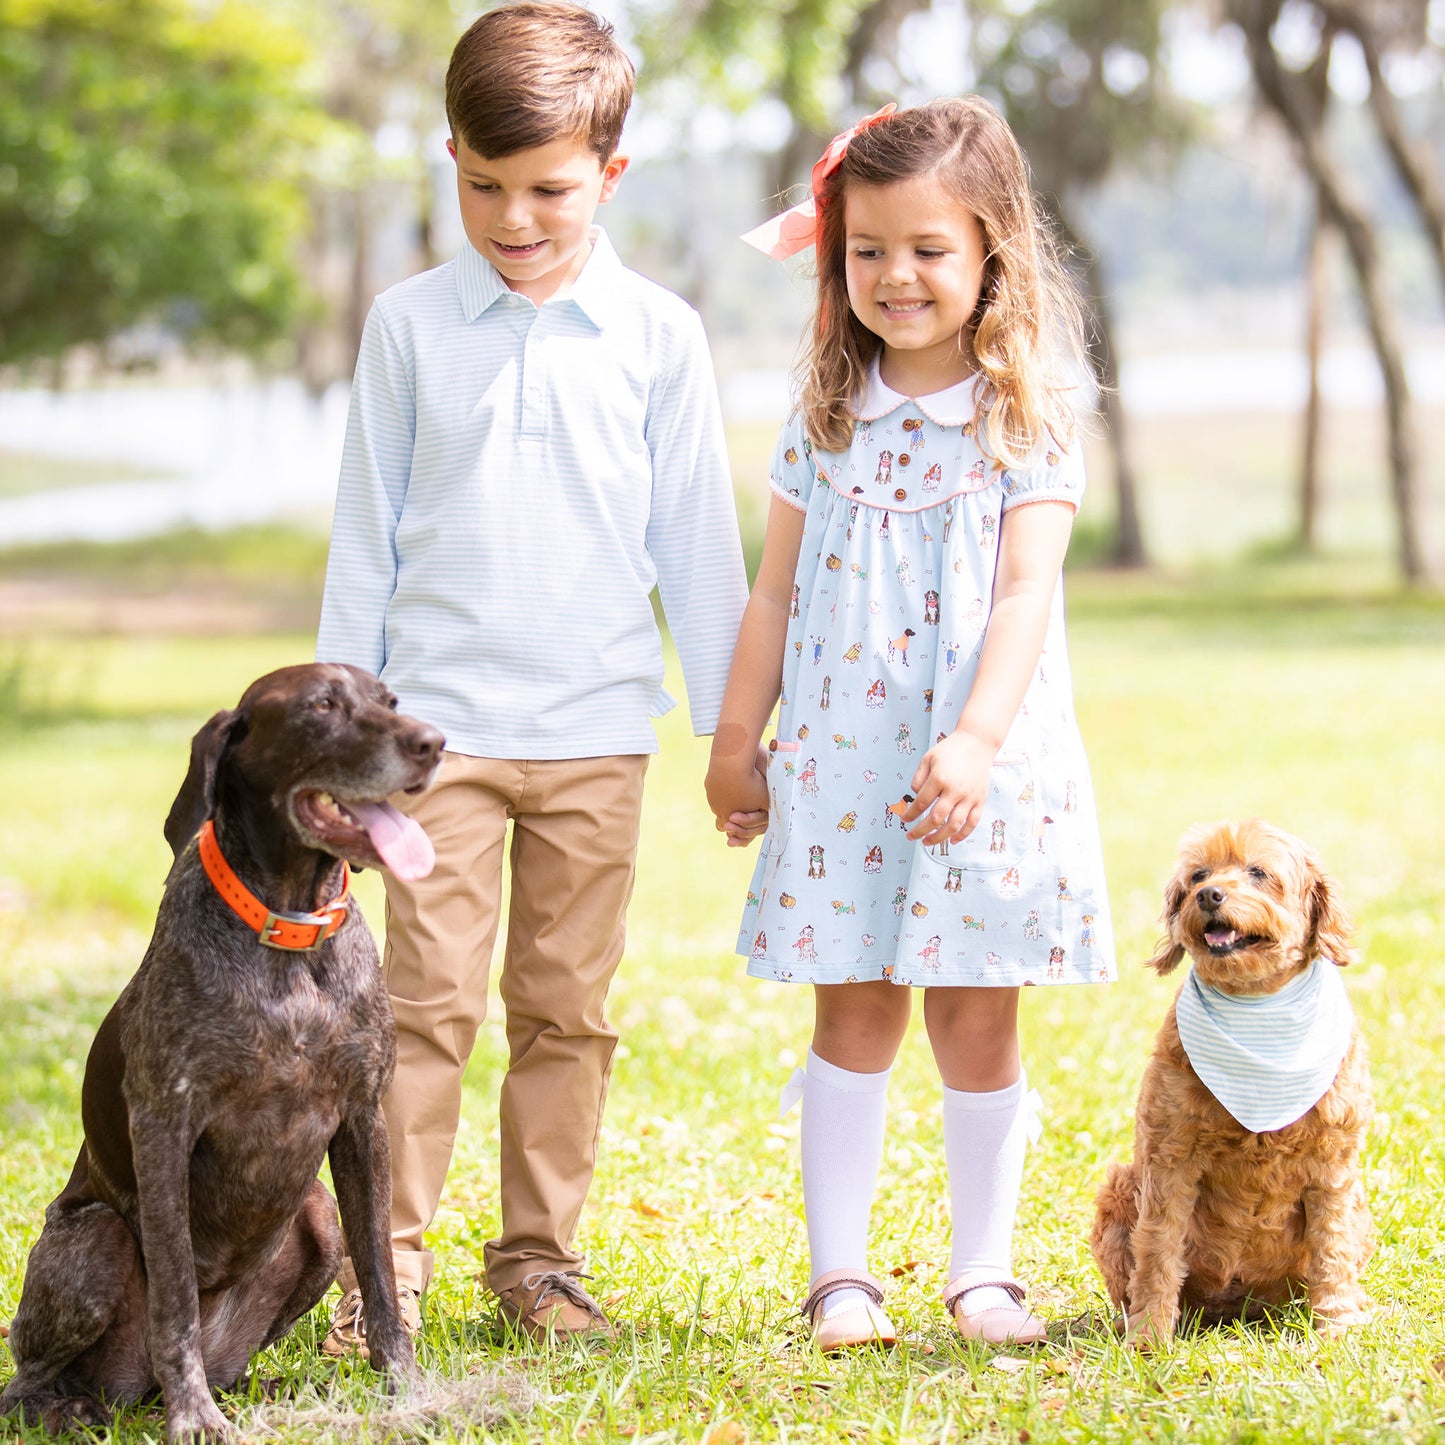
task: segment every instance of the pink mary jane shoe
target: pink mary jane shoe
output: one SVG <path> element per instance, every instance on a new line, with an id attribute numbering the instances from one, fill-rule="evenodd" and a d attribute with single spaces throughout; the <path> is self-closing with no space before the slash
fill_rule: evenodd
<path id="1" fill-rule="evenodd" d="M 866 1273 L 842 1269 L 827 1272 L 816 1281 L 801 1311 L 810 1326 L 815 1343 L 824 1353 L 867 1345 L 892 1346 L 896 1341 L 896 1330 L 882 1307 L 883 1291 L 878 1281 Z M 830 1296 L 846 1288 L 860 1291 L 868 1298 L 866 1303 L 841 1311 L 829 1318 L 823 1318 L 822 1307 Z"/>
<path id="2" fill-rule="evenodd" d="M 976 1339 L 993 1344 L 1033 1345 L 1046 1342 L 1046 1323 L 1024 1306 L 1025 1290 L 1017 1281 L 990 1270 L 971 1270 L 962 1274 L 947 1286 L 943 1295 L 943 1302 L 961 1336 L 966 1339 Z M 994 1306 L 967 1314 L 961 1307 L 969 1291 L 986 1286 L 1004 1289 L 1015 1302 L 1014 1307 Z"/>

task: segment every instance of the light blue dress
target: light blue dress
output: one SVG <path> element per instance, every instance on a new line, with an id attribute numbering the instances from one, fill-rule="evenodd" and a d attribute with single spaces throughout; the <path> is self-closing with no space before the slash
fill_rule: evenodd
<path id="1" fill-rule="evenodd" d="M 778 730 L 769 762 L 770 819 L 739 932 L 738 948 L 756 977 L 825 984 L 884 979 L 903 985 L 1007 986 L 1112 980 L 1116 966 L 1091 782 L 1073 710 L 1060 587 L 1056 587 L 1039 667 L 993 767 L 984 817 L 963 843 L 930 848 L 909 840 L 898 815 L 923 752 L 953 729 L 973 683 L 989 617 L 1001 516 L 1012 507 L 1053 499 L 1077 505 L 1085 486 L 1080 454 L 1050 445 L 1026 469 L 998 470 L 974 436 L 973 380 L 921 399 L 888 390 L 874 369 L 848 452 L 815 451 L 796 417 L 782 429 L 769 477 L 775 495 L 806 513 L 787 642 Z"/>

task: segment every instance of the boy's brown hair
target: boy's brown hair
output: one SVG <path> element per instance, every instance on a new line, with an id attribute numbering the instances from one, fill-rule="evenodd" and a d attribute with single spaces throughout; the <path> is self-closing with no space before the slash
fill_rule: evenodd
<path id="1" fill-rule="evenodd" d="M 446 78 L 446 111 L 453 135 L 482 157 L 498 158 L 559 140 L 578 140 L 605 163 L 616 153 L 633 92 L 634 68 L 615 38 L 612 24 L 585 7 L 553 0 L 514 0 L 482 15 L 462 36 L 453 50 Z"/>

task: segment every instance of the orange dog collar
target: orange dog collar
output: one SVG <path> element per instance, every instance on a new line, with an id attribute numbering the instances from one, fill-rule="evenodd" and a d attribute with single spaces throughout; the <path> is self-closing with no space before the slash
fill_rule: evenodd
<path id="1" fill-rule="evenodd" d="M 208 878 L 222 898 L 241 919 L 257 933 L 259 942 L 264 946 L 291 951 L 312 951 L 337 932 L 347 917 L 350 902 L 349 887 L 350 878 L 349 867 L 343 860 L 343 886 L 339 896 L 315 913 L 277 912 L 270 910 L 245 887 L 225 859 L 216 840 L 213 821 L 207 819 L 198 836 L 199 853 Z"/>

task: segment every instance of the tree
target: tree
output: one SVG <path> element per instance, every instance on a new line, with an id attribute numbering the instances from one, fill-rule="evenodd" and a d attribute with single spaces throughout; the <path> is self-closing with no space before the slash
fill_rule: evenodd
<path id="1" fill-rule="evenodd" d="M 1276 28 L 1285 0 L 1228 0 L 1227 13 L 1244 34 L 1256 90 L 1293 139 L 1305 172 L 1314 189 L 1321 221 L 1340 233 L 1355 274 L 1384 386 L 1392 499 L 1396 515 L 1397 551 L 1402 574 L 1410 583 L 1426 580 L 1428 570 L 1421 538 L 1419 464 L 1413 405 L 1407 376 L 1400 320 L 1390 291 L 1375 219 L 1367 202 L 1332 149 L 1327 130 L 1328 105 L 1317 76 L 1288 67 L 1276 48 Z M 1333 42 L 1336 26 L 1363 22 L 1364 10 L 1352 5 L 1339 5 L 1320 19 L 1321 46 Z M 1372 71 L 1372 101 L 1378 119 L 1382 109 L 1393 116 L 1393 100 L 1374 96 L 1376 72 Z M 1389 140 L 1386 121 L 1386 141 L 1397 166 L 1408 174 L 1409 162 Z M 1428 192 L 1414 192 L 1429 233 Z M 1378 0 L 1376 15 L 1403 7 L 1403 0 Z"/>
<path id="2" fill-rule="evenodd" d="M 200 9 L 181 0 L 0 0 L 0 364 L 56 356 L 81 343 L 101 343 L 142 322 L 156 322 L 186 337 L 254 351 L 285 332 L 300 294 L 292 253 L 304 219 L 296 178 L 297 155 L 314 133 L 316 116 L 300 81 L 306 53 L 297 36 L 233 0 Z"/>
<path id="3" fill-rule="evenodd" d="M 1096 249 L 1073 216 L 1073 200 L 1102 182 L 1119 159 L 1152 150 L 1168 154 L 1180 148 L 1188 132 L 1187 119 L 1162 80 L 1160 58 L 1163 0 L 1036 0 L 1026 7 L 999 2 L 975 28 L 973 50 L 980 88 L 996 97 L 1029 158 L 1033 174 L 1073 260 L 1092 318 L 1091 359 L 1114 455 L 1117 514 L 1111 560 L 1126 567 L 1144 564 L 1147 552 L 1139 510 L 1127 415 L 1120 391 L 1119 350 L 1109 290 Z"/>
<path id="4" fill-rule="evenodd" d="M 378 285 L 373 268 L 377 219 L 399 204 L 414 227 L 414 263 L 419 270 L 436 264 L 432 238 L 432 178 L 424 148 L 444 121 L 444 77 L 449 54 L 461 27 L 461 0 L 254 0 L 305 33 L 320 62 L 319 102 L 338 125 L 325 165 L 312 168 L 307 193 L 309 221 L 302 254 L 309 281 L 324 303 L 303 320 L 297 331 L 300 369 L 309 388 L 316 393 L 338 377 L 351 375 L 365 319 Z M 389 155 L 383 156 L 377 143 L 385 131 Z"/>

